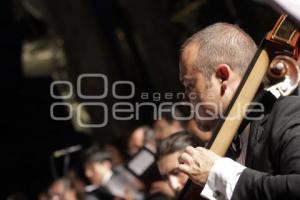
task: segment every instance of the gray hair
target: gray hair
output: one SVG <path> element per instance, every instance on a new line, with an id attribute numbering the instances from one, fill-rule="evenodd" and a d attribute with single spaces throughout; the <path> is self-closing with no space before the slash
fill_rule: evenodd
<path id="1" fill-rule="evenodd" d="M 193 62 L 193 68 L 200 70 L 207 79 L 209 80 L 218 65 L 223 63 L 228 65 L 234 70 L 236 69 L 239 74 L 242 76 L 250 63 L 257 49 L 257 47 L 255 43 L 250 36 L 237 26 L 231 24 L 225 23 L 216 23 L 209 26 L 196 33 L 189 38 L 185 41 L 181 48 L 181 56 L 183 52 L 188 46 L 192 45 L 196 45 L 197 53 L 196 52 L 197 58 Z M 182 59 L 181 57 L 180 64 L 182 65 Z"/>

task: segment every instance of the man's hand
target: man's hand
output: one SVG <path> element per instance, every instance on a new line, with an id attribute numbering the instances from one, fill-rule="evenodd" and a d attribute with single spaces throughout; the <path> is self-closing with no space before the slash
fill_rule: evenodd
<path id="1" fill-rule="evenodd" d="M 179 170 L 180 170 L 188 175 L 191 180 L 195 183 L 201 186 L 204 186 L 208 178 L 209 173 L 212 167 L 217 159 L 222 158 L 219 156 L 211 151 L 201 147 L 194 148 L 190 146 L 185 149 L 185 150 L 180 156 L 178 160 L 180 164 L 179 165 Z"/>

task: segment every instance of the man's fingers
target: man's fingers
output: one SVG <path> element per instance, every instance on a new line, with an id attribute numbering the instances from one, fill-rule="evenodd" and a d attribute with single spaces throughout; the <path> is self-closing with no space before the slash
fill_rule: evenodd
<path id="1" fill-rule="evenodd" d="M 196 149 L 191 146 L 187 146 L 189 147 L 186 147 L 185 152 L 190 155 L 193 156 L 195 153 Z"/>
<path id="2" fill-rule="evenodd" d="M 191 165 L 193 163 L 193 159 L 190 155 L 186 153 L 182 153 L 179 158 L 179 163 L 182 164 L 187 163 L 185 164 Z"/>
<path id="3" fill-rule="evenodd" d="M 202 147 L 197 147 L 196 150 L 201 151 L 205 151 L 206 149 Z"/>
<path id="4" fill-rule="evenodd" d="M 188 165 L 184 164 L 180 164 L 178 168 L 178 169 L 188 175 L 190 175 L 191 171 L 190 167 Z"/>

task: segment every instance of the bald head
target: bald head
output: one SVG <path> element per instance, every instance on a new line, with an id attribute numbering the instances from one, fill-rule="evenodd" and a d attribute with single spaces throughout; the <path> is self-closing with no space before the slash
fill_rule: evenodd
<path id="1" fill-rule="evenodd" d="M 247 67 L 250 63 L 255 53 L 257 48 L 255 43 L 248 34 L 247 34 L 237 26 L 226 23 L 216 23 L 211 25 L 196 33 L 186 40 L 181 49 L 180 65 L 186 65 L 191 66 L 195 69 L 201 71 L 205 77 L 209 80 L 215 69 L 219 64 L 223 63 L 227 64 L 234 70 L 242 76 Z"/>

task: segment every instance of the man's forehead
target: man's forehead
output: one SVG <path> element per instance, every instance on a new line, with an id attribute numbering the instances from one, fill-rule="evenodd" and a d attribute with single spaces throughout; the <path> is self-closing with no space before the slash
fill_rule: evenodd
<path id="1" fill-rule="evenodd" d="M 189 43 L 183 50 L 180 59 L 180 77 L 182 80 L 183 76 L 190 74 L 192 72 L 194 64 L 198 54 L 198 45 L 194 43 Z"/>
<path id="2" fill-rule="evenodd" d="M 163 156 L 159 161 L 159 165 L 161 170 L 161 174 L 162 172 L 164 176 L 166 174 L 177 168 L 179 164 L 178 162 L 178 158 L 180 154 L 180 152 L 176 152 Z"/>
<path id="3" fill-rule="evenodd" d="M 181 57 L 185 62 L 189 62 L 190 60 L 194 60 L 197 56 L 199 47 L 198 47 L 199 45 L 194 42 L 189 43 L 184 49 L 183 49 Z"/>

